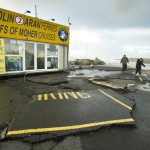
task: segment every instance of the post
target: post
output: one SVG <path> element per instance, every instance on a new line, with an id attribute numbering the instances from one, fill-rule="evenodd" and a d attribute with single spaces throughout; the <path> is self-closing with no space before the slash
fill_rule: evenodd
<path id="1" fill-rule="evenodd" d="M 37 18 L 37 8 L 35 4 L 35 18 Z"/>

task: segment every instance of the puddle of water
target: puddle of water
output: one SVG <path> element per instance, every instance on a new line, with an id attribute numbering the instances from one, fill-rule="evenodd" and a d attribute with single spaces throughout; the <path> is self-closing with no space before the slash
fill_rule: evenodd
<path id="1" fill-rule="evenodd" d="M 149 91 L 150 93 L 150 83 L 145 83 L 147 84 L 140 84 L 136 86 L 136 89 L 144 91 Z"/>
<path id="2" fill-rule="evenodd" d="M 94 69 L 92 70 L 85 69 L 81 70 L 71 71 L 69 76 L 67 77 L 94 77 L 92 78 L 97 77 L 103 78 L 111 76 L 111 77 L 117 75 L 118 75 L 123 72 L 119 71 L 101 71 Z M 139 85 L 134 84 L 130 84 L 127 86 L 131 86 L 127 88 L 132 88 L 132 87 L 138 90 L 146 91 L 150 91 L 150 83 L 145 83 L 147 84 L 137 84 Z M 147 77 L 147 76 L 145 73 L 143 76 Z"/>
<path id="3" fill-rule="evenodd" d="M 85 69 L 83 70 L 81 70 L 71 71 L 69 76 L 67 77 L 106 77 L 119 74 L 120 73 L 122 72 L 120 71 L 100 71 L 95 69 L 91 70 Z"/>

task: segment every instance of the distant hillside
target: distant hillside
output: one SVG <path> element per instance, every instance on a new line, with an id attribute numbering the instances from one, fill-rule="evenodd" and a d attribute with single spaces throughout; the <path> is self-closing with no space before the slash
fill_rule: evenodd
<path id="1" fill-rule="evenodd" d="M 150 64 L 150 58 L 143 58 L 144 62 L 145 63 L 146 63 Z M 132 62 L 136 62 L 138 58 L 129 58 L 129 61 Z"/>

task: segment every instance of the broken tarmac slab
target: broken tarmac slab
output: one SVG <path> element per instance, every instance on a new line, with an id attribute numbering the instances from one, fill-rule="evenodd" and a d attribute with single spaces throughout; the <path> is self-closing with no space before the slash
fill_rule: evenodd
<path id="1" fill-rule="evenodd" d="M 138 75 L 136 76 L 138 80 L 145 84 L 146 82 L 150 82 L 150 78 L 145 74 L 146 75 Z"/>
<path id="2" fill-rule="evenodd" d="M 70 137 L 66 137 L 64 140 L 63 138 L 55 140 L 45 140 L 41 142 L 41 140 L 39 143 L 38 139 L 36 142 L 32 141 L 33 139 L 28 141 L 19 139 L 20 140 L 14 140 L 4 141 L 1 143 L 0 144 L 0 149 L 3 150 L 52 150 L 50 149 L 59 150 L 82 150 L 82 145 L 79 137 L 71 136 Z"/>
<path id="3" fill-rule="evenodd" d="M 18 91 L 13 88 L 9 86 L 4 83 L 3 83 L 1 84 L 0 85 L 0 107 L 1 105 L 0 110 L 0 131 L 1 129 L 1 128 L 6 127 L 8 123 L 12 118 L 13 114 L 15 110 L 16 109 L 21 97 Z"/>
<path id="4" fill-rule="evenodd" d="M 141 78 L 141 82 L 136 82 L 138 81 L 134 82 L 132 80 L 130 84 L 124 84 L 124 87 L 122 87 L 115 85 L 115 81 L 114 83 L 113 79 L 109 81 L 109 84 L 107 79 L 107 82 L 101 81 L 101 79 L 99 78 L 91 78 L 93 79 L 89 79 L 89 83 L 90 82 L 94 84 L 100 85 L 100 86 L 109 88 L 114 90 L 128 92 L 136 92 L 137 90 L 148 91 L 149 93 L 150 89 L 150 83 L 146 83 L 142 81 L 142 80 Z M 120 79 L 118 79 L 117 82 L 119 82 L 118 80 Z"/>
<path id="5" fill-rule="evenodd" d="M 114 85 L 111 83 L 105 82 L 100 80 L 102 79 L 98 78 L 92 78 L 88 80 L 90 81 L 90 82 L 95 84 L 107 87 L 112 89 L 119 90 L 123 90 L 126 88 L 122 87 L 121 87 Z"/>
<path id="6" fill-rule="evenodd" d="M 59 136 L 71 134 L 78 132 L 90 131 L 98 129 L 101 127 L 115 125 L 135 126 L 134 118 L 132 120 L 130 113 L 135 103 L 134 102 L 124 98 L 120 95 L 114 92 L 110 94 L 106 91 L 100 89 L 98 90 L 94 90 L 75 92 L 53 93 L 53 96 L 47 93 L 49 95 L 42 95 L 40 100 L 37 95 L 36 101 L 34 98 L 34 102 L 31 98 L 32 103 L 28 103 L 22 102 L 17 110 L 11 123 L 8 129 L 8 133 L 7 133 L 6 137 L 24 137 L 29 136 L 33 134 L 37 134 L 48 133 L 54 136 Z"/>
<path id="7" fill-rule="evenodd" d="M 18 105 L 20 100 L 21 100 L 21 96 L 18 91 L 13 88 L 9 86 L 4 83 L 1 83 L 0 86 L 0 139 L 4 139 L 6 135 L 7 131 L 7 126 L 8 128 L 9 124 L 13 117 L 15 111 Z"/>
<path id="8" fill-rule="evenodd" d="M 59 79 L 61 80 L 56 79 L 58 80 L 46 81 L 42 81 L 44 80 L 39 81 L 33 80 L 28 79 L 27 81 L 33 82 L 36 83 L 49 85 L 53 86 L 54 85 L 67 84 L 69 82 L 67 80 Z"/>
<path id="9" fill-rule="evenodd" d="M 68 82 L 67 78 L 67 74 L 63 73 L 59 74 L 59 73 L 56 74 L 55 72 L 54 74 L 50 74 L 42 75 L 38 76 L 40 75 L 34 76 L 28 76 L 25 81 L 25 82 L 28 81 L 35 83 L 44 84 L 53 86 L 54 85 L 67 84 Z"/>

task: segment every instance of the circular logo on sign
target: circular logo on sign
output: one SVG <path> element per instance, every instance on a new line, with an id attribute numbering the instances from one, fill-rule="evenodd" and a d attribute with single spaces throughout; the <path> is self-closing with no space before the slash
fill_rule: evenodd
<path id="1" fill-rule="evenodd" d="M 16 18 L 16 23 L 20 25 L 22 25 L 24 22 L 23 18 L 19 16 L 17 17 Z"/>
<path id="2" fill-rule="evenodd" d="M 68 32 L 64 29 L 60 29 L 58 33 L 58 35 L 61 41 L 67 41 L 68 37 Z"/>

